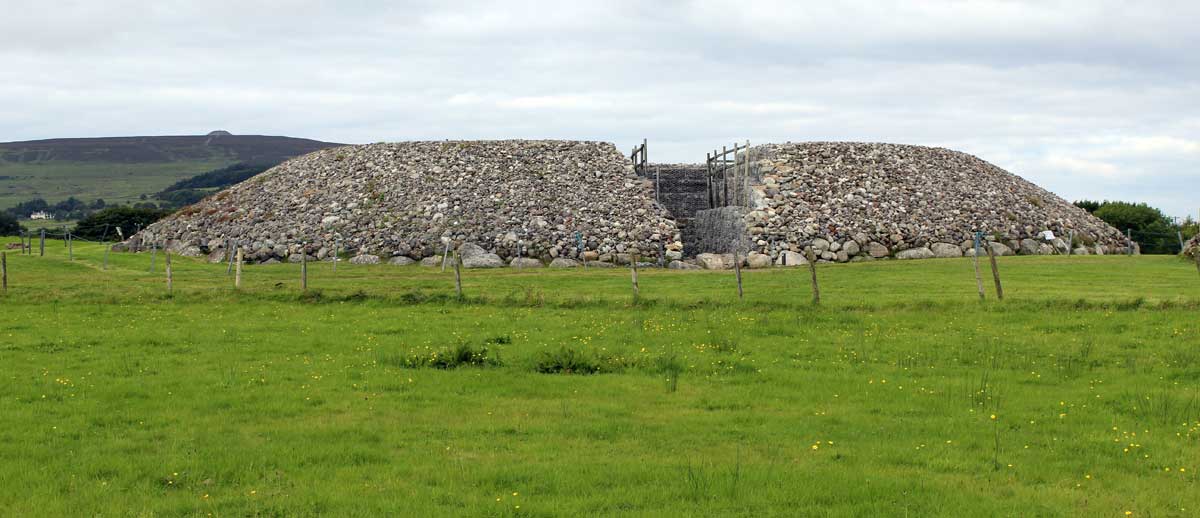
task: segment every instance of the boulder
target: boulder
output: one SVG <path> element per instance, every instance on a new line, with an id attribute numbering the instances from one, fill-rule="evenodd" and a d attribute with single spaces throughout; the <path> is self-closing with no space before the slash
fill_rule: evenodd
<path id="1" fill-rule="evenodd" d="M 953 258 L 962 257 L 963 255 L 962 249 L 957 245 L 945 243 L 935 243 L 931 245 L 930 249 L 935 256 L 941 258 Z"/>
<path id="2" fill-rule="evenodd" d="M 574 260 L 561 257 L 557 257 L 552 260 L 549 265 L 550 268 L 575 268 L 580 266 L 580 263 Z"/>
<path id="3" fill-rule="evenodd" d="M 1020 251 L 1020 255 L 1038 255 L 1043 244 L 1030 239 L 1021 240 Z"/>
<path id="4" fill-rule="evenodd" d="M 196 246 L 185 246 L 179 249 L 178 255 L 185 257 L 199 257 L 205 255 L 202 251 L 200 247 Z"/>
<path id="5" fill-rule="evenodd" d="M 406 256 L 396 256 L 391 258 L 388 262 L 389 265 L 404 266 L 414 264 L 416 261 Z"/>
<path id="6" fill-rule="evenodd" d="M 358 255 L 350 259 L 350 264 L 363 265 L 367 265 L 380 264 L 381 260 L 379 256 L 367 254 Z"/>
<path id="7" fill-rule="evenodd" d="M 871 241 L 867 246 L 867 251 L 870 256 L 874 258 L 883 258 L 889 256 L 889 249 L 885 246 L 877 242 Z"/>
<path id="8" fill-rule="evenodd" d="M 523 258 L 515 258 L 510 261 L 509 266 L 512 268 L 526 269 L 527 268 L 542 268 L 543 266 L 542 262 L 536 259 L 525 257 Z"/>
<path id="9" fill-rule="evenodd" d="M 585 264 L 586 267 L 591 268 L 613 268 L 616 266 L 610 262 L 596 261 L 587 261 Z"/>
<path id="10" fill-rule="evenodd" d="M 929 248 L 921 247 L 905 250 L 897 253 L 895 258 L 904 260 L 917 259 L 927 259 L 937 257 Z"/>
<path id="11" fill-rule="evenodd" d="M 769 268 L 772 262 L 770 256 L 768 255 L 757 252 L 752 252 L 746 256 L 746 263 L 749 269 L 758 269 Z"/>
<path id="12" fill-rule="evenodd" d="M 843 250 L 848 256 L 852 257 L 858 255 L 861 250 L 860 245 L 855 241 L 847 241 L 843 246 Z"/>
<path id="13" fill-rule="evenodd" d="M 1088 248 L 1084 247 L 1077 247 L 1079 248 L 1075 248 L 1072 252 L 1073 255 L 1089 255 L 1089 251 Z"/>
<path id="14" fill-rule="evenodd" d="M 462 263 L 464 268 L 476 269 L 483 268 L 497 268 L 506 266 L 504 260 L 498 255 L 486 252 L 481 254 L 474 254 L 468 257 L 462 257 Z"/>
<path id="15" fill-rule="evenodd" d="M 696 270 L 701 269 L 701 267 L 690 263 L 679 260 L 672 260 L 668 265 L 668 269 L 681 270 Z"/>
<path id="16" fill-rule="evenodd" d="M 808 262 L 804 255 L 800 253 L 791 251 L 781 251 L 776 261 L 776 265 L 789 267 L 796 266 L 807 265 Z"/>
<path id="17" fill-rule="evenodd" d="M 420 262 L 421 266 L 430 267 L 440 267 L 444 258 L 440 255 L 432 256 L 423 258 Z M 447 259 L 447 263 L 453 259 Z"/>
<path id="18" fill-rule="evenodd" d="M 720 254 L 705 253 L 696 255 L 696 263 L 702 268 L 710 270 L 718 270 L 726 268 L 724 262 Z"/>

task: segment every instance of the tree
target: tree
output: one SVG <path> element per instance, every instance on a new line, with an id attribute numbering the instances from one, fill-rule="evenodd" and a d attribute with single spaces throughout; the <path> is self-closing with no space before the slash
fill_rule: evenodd
<path id="1" fill-rule="evenodd" d="M 1090 213 L 1094 213 L 1102 204 L 1101 202 L 1090 200 L 1080 200 L 1075 202 L 1074 201 L 1074 205 L 1085 210 Z"/>
<path id="2" fill-rule="evenodd" d="M 107 238 L 116 235 L 116 228 L 121 227 L 127 237 L 132 234 L 135 229 L 144 227 L 168 215 L 170 211 L 153 208 L 142 208 L 119 206 L 114 206 L 96 212 L 78 222 L 72 233 L 82 238 L 98 240 Z"/>
<path id="3" fill-rule="evenodd" d="M 1135 242 L 1139 243 L 1144 254 L 1174 254 L 1180 252 L 1176 232 L 1179 228 L 1159 210 L 1144 203 L 1135 203 L 1115 201 L 1105 201 L 1092 214 L 1121 231 L 1128 231 Z"/>
<path id="4" fill-rule="evenodd" d="M 0 212 L 0 236 L 8 236 L 19 235 L 23 229 L 15 217 L 6 212 Z"/>

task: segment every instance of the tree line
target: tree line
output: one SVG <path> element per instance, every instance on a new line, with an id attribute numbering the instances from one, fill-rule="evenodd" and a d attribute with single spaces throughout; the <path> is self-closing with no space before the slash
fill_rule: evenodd
<path id="1" fill-rule="evenodd" d="M 1077 207 L 1082 208 L 1120 231 L 1129 233 L 1134 241 L 1140 245 L 1142 253 L 1151 254 L 1175 254 L 1180 252 L 1180 234 L 1185 241 L 1200 233 L 1200 224 L 1189 216 L 1182 221 L 1178 222 L 1166 216 L 1162 211 L 1147 204 L 1119 201 L 1109 201 L 1081 200 L 1074 203 Z"/>

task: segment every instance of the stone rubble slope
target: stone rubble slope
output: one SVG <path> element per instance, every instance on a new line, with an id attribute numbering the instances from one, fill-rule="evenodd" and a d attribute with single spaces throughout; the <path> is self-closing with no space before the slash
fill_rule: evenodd
<path id="1" fill-rule="evenodd" d="M 416 260 L 442 255 L 446 238 L 456 246 L 475 244 L 470 256 L 495 255 L 478 261 L 494 265 L 495 260 L 531 257 L 549 261 L 556 258 L 616 261 L 631 254 L 656 258 L 662 249 L 675 256 L 682 248 L 676 226 L 668 212 L 654 201 L 653 185 L 636 175 L 629 161 L 612 144 L 599 142 L 506 140 L 502 141 L 438 141 L 387 143 L 331 148 L 295 158 L 187 208 L 146 228 L 125 245 L 167 241 L 172 248 L 186 255 L 210 254 L 214 261 L 225 257 L 225 239 L 240 241 L 249 261 L 298 260 L 301 252 L 319 260 L 331 257 L 337 245 L 366 264 L 401 256 Z"/>
<path id="2" fill-rule="evenodd" d="M 997 252 L 1035 254 L 1071 253 L 1117 253 L 1127 247 L 1123 233 L 1063 199 L 1015 175 L 968 154 L 941 148 L 877 143 L 813 142 L 761 145 L 751 149 L 751 188 L 744 217 L 752 251 L 769 255 L 776 264 L 799 264 L 801 249 L 811 243 L 823 260 L 841 262 L 889 257 L 903 258 L 956 257 L 974 253 L 971 242 L 974 230 L 983 231 Z M 1047 242 L 1039 239 L 1042 231 L 1052 231 L 1056 239 Z M 1073 229 L 1076 243 L 1065 242 Z"/>

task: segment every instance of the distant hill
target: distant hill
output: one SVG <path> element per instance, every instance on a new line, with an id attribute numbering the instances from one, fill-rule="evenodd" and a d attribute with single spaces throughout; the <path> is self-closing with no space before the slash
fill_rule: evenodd
<path id="1" fill-rule="evenodd" d="M 0 209 L 36 198 L 42 198 L 52 203 L 73 197 L 86 201 L 104 199 L 108 204 L 139 201 L 143 195 L 150 197 L 174 183 L 196 175 L 236 164 L 274 165 L 290 158 L 341 144 L 282 136 L 234 135 L 220 129 L 206 135 L 69 138 L 0 143 Z"/>
<path id="2" fill-rule="evenodd" d="M 340 144 L 282 136 L 232 135 L 222 131 L 215 131 L 207 135 L 193 136 L 148 136 L 126 137 L 71 138 L 0 143 L 0 162 L 12 164 L 43 164 L 51 162 L 158 163 L 167 162 L 222 160 L 233 162 L 258 163 L 278 163 L 289 158 Z"/>

